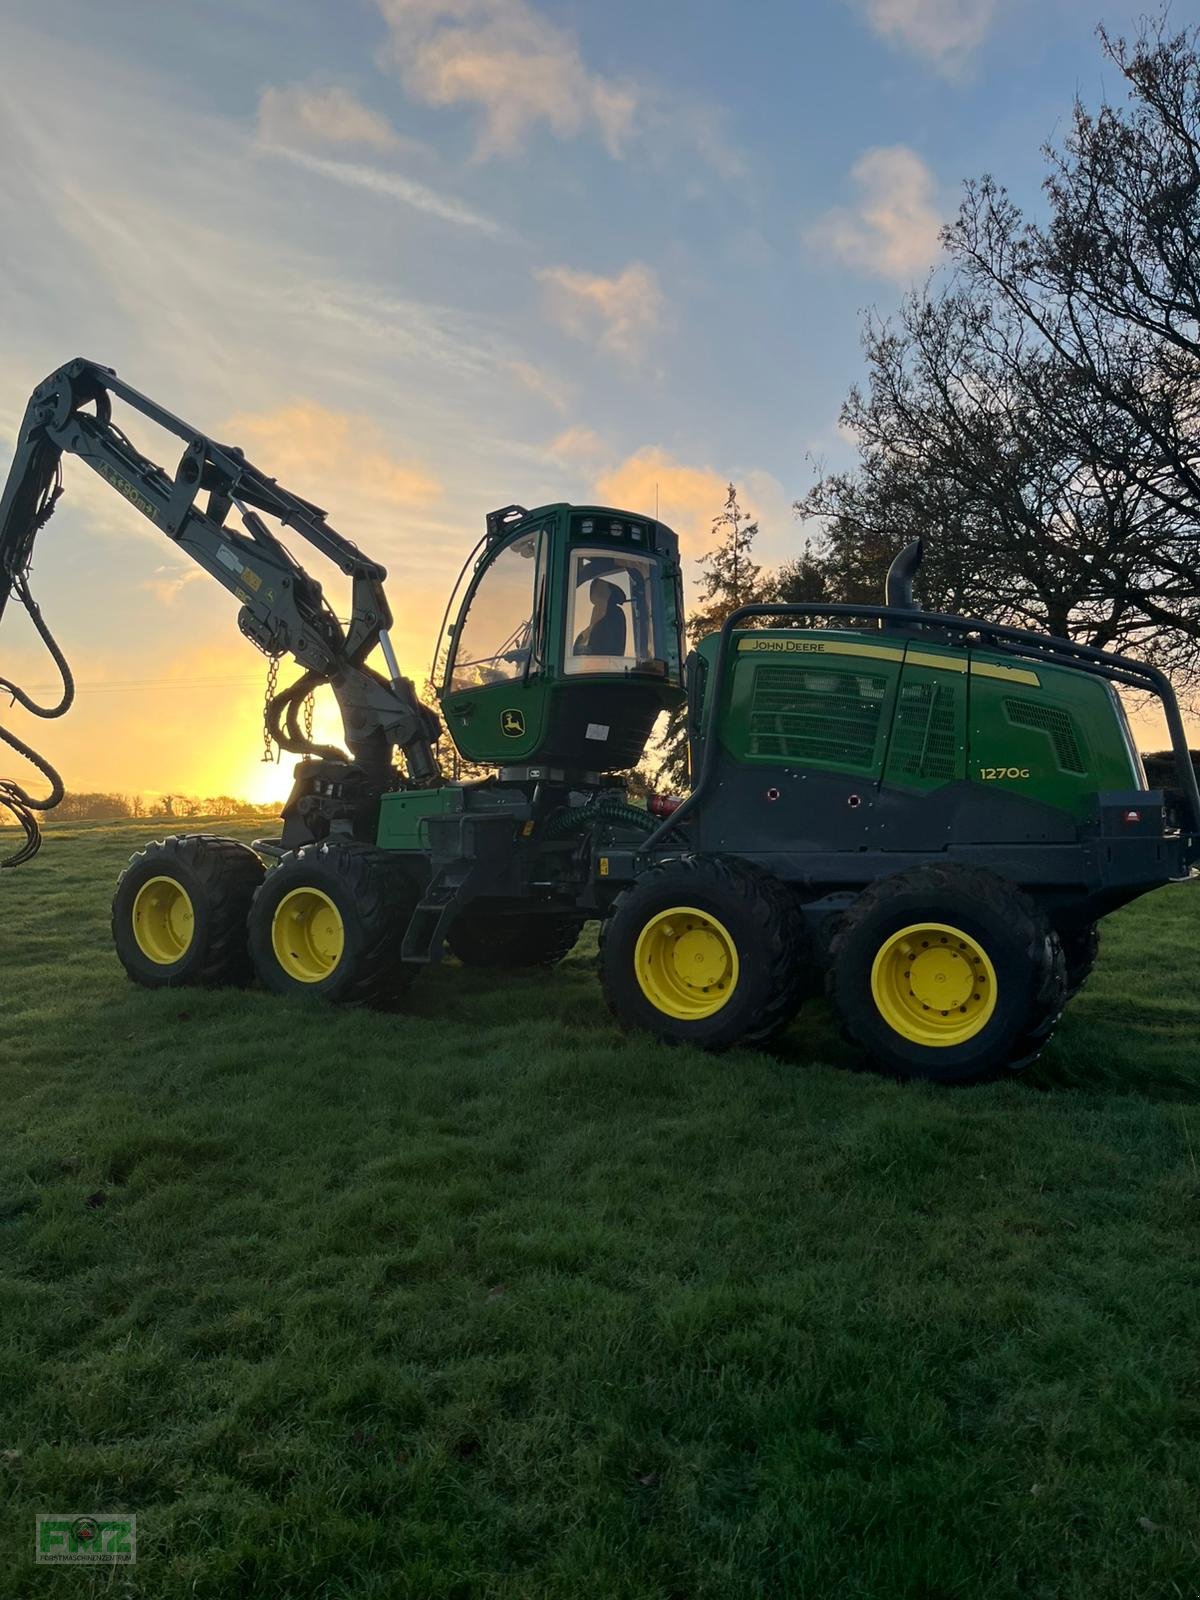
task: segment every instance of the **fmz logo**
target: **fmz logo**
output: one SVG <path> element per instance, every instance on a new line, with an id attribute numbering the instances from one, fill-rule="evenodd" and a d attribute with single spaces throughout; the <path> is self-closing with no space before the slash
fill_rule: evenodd
<path id="1" fill-rule="evenodd" d="M 504 734 L 510 737 L 522 737 L 525 732 L 525 721 L 522 711 L 515 709 L 506 709 L 501 714 L 501 727 Z"/>
<path id="2" fill-rule="evenodd" d="M 37 1514 L 35 1519 L 36 1537 L 35 1557 L 38 1564 L 133 1564 L 136 1560 L 136 1517 L 124 1514 L 61 1514 Z"/>

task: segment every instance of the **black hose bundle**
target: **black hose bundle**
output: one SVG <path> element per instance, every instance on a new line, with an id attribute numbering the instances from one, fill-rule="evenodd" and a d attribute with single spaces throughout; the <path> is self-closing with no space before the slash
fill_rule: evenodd
<path id="1" fill-rule="evenodd" d="M 304 701 L 315 690 L 328 681 L 321 673 L 308 669 L 295 681 L 269 699 L 265 711 L 266 730 L 269 736 L 280 748 L 294 754 L 332 760 L 345 760 L 345 753 L 338 747 L 315 743 L 306 736 L 299 723 L 299 718 Z"/>
<path id="2" fill-rule="evenodd" d="M 60 775 L 47 761 L 10 731 L 0 725 L 0 738 L 41 772 L 50 785 L 50 793 L 39 800 L 33 797 L 13 780 L 0 779 L 0 808 L 12 814 L 25 833 L 25 842 L 0 860 L 0 870 L 21 865 L 39 852 L 42 840 L 40 824 L 36 813 L 53 809 L 64 797 L 64 787 Z"/>
<path id="3" fill-rule="evenodd" d="M 52 514 L 63 489 L 56 459 L 53 473 L 46 481 L 17 559 L 19 566 L 5 575 L 11 595 L 24 607 L 60 674 L 63 692 L 55 705 L 42 706 L 14 683 L 0 675 L 0 694 L 9 694 L 11 704 L 18 704 L 36 717 L 55 718 L 65 714 L 73 702 L 75 689 L 71 668 L 44 619 L 28 583 L 28 561 L 34 537 Z M 0 725 L 0 739 L 38 770 L 51 786 L 48 795 L 36 799 L 14 780 L 0 778 L 0 807 L 10 813 L 25 833 L 25 842 L 0 861 L 0 869 L 15 867 L 36 856 L 41 844 L 41 830 L 37 814 L 55 808 L 63 799 L 64 787 L 60 775 L 44 758 L 10 730 Z"/>
<path id="4" fill-rule="evenodd" d="M 553 840 L 583 831 L 594 824 L 604 822 L 647 832 L 658 826 L 659 819 L 650 815 L 645 811 L 630 805 L 613 791 L 611 795 L 602 793 L 593 800 L 581 806 L 566 808 L 555 813 L 546 823 L 542 836 L 545 840 Z"/>

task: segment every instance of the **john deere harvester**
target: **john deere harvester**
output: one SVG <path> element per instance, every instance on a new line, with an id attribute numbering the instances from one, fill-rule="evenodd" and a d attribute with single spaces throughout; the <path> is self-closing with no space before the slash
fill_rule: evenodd
<path id="1" fill-rule="evenodd" d="M 91 362 L 75 360 L 33 392 L 0 507 L 0 614 L 11 596 L 24 604 L 64 673 L 60 703 L 46 708 L 0 678 L 27 711 L 58 716 L 71 704 L 71 675 L 28 589 L 35 536 L 55 507 L 63 452 L 78 456 L 239 601 L 239 628 L 272 662 L 290 655 L 302 674 L 267 703 L 269 733 L 299 760 L 279 836 L 247 845 L 201 833 L 163 839 L 137 853 L 119 881 L 112 908 L 115 947 L 131 979 L 150 987 L 259 981 L 274 993 L 344 1002 L 391 1000 L 447 947 L 467 965 L 550 967 L 572 947 L 585 921 L 600 921 L 600 982 L 619 1024 L 708 1049 L 770 1041 L 822 989 L 850 1035 L 885 1069 L 950 1082 L 1033 1060 L 1096 959 L 1098 919 L 1150 889 L 1187 876 L 1199 852 L 1200 800 L 1175 695 L 1156 668 L 1059 638 L 916 609 L 911 592 L 920 545 L 898 556 L 883 605 L 744 606 L 687 661 L 687 716 L 694 782 L 684 801 L 632 805 L 620 775 L 640 759 L 659 714 L 684 702 L 683 597 L 676 536 L 657 520 L 614 508 L 558 504 L 493 512 L 447 607 L 434 667 L 440 720 L 397 670 L 382 569 L 330 526 L 323 511 Z M 1182 796 L 1173 815 L 1147 783 L 1116 690 L 1121 685 L 1157 698 L 1167 719 Z M 180 437 L 185 448 L 173 474 L 146 458 L 112 417 L 114 399 Z M 24 859 L 38 846 L 37 814 L 62 797 L 59 775 L 13 734 L 0 734 L 44 772 L 50 792 L 40 800 L 11 782 L 0 793 L 25 827 Z M 345 623 L 283 540 L 309 542 L 350 581 Z M 302 726 L 302 704 L 322 684 L 337 698 L 346 749 L 315 745 Z M 438 762 L 443 723 L 460 756 L 491 775 L 471 782 L 447 781 Z"/>

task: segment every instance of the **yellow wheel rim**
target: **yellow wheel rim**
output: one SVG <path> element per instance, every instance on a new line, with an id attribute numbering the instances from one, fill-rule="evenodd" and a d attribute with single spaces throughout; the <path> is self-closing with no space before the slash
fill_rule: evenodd
<path id="1" fill-rule="evenodd" d="M 176 880 L 165 876 L 157 876 L 147 881 L 138 891 L 134 901 L 132 914 L 133 932 L 138 948 L 153 963 L 165 966 L 173 965 L 183 958 L 191 944 L 194 934 L 194 909 L 188 893 Z"/>
<path id="2" fill-rule="evenodd" d="M 994 967 L 985 949 L 970 936 L 953 926 L 937 923 L 921 923 L 908 926 L 891 935 L 878 951 L 872 966 L 871 989 L 874 1002 L 889 1027 L 909 1041 L 929 1047 L 946 1047 L 964 1043 L 980 1033 L 992 1016 L 998 999 Z"/>
<path id="3" fill-rule="evenodd" d="M 636 977 L 643 994 L 656 1009 L 674 1019 L 692 1021 L 710 1016 L 725 1006 L 737 984 L 739 969 L 737 946 L 722 922 L 697 908 L 682 906 L 663 911 L 647 922 L 638 938 L 634 958 Z"/>
<path id="4" fill-rule="evenodd" d="M 288 976 L 301 983 L 318 983 L 333 973 L 342 959 L 345 947 L 344 925 L 337 907 L 328 895 L 316 888 L 302 886 L 284 895 L 273 915 L 271 934 L 273 951 L 280 967 Z"/>

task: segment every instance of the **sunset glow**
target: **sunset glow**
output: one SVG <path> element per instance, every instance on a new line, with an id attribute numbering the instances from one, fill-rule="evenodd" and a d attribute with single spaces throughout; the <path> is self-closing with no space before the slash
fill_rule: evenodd
<path id="1" fill-rule="evenodd" d="M 1090 13 L 1063 0 L 1041 7 L 1035 31 L 1010 8 L 926 0 L 759 8 L 776 44 L 727 8 L 700 6 L 682 31 L 662 7 L 560 8 L 519 0 L 467 7 L 388 0 L 357 7 L 218 4 L 197 12 L 114 0 L 100 29 L 86 0 L 54 0 L 6 20 L 0 299 L 5 358 L 0 391 L 0 472 L 34 384 L 75 353 L 87 353 L 327 510 L 332 524 L 387 567 L 401 667 L 423 686 L 447 592 L 493 507 L 601 500 L 660 517 L 677 529 L 688 563 L 704 552 L 729 479 L 763 528 L 755 554 L 769 568 L 800 552 L 806 535 L 791 509 L 816 472 L 850 464 L 853 446 L 838 430 L 839 403 L 860 372 L 859 309 L 873 302 L 885 313 L 929 268 L 964 174 L 1003 167 L 1020 199 L 1036 202 L 1040 142 L 1061 114 L 1093 49 Z M 77 460 L 66 462 L 66 495 L 36 550 L 33 585 L 77 672 L 79 699 L 68 719 L 46 725 L 13 711 L 10 724 L 51 756 L 71 788 L 275 799 L 287 791 L 292 761 L 260 762 L 264 661 L 236 630 L 236 604 Z M 53 692 L 51 668 L 24 619 L 10 612 L 0 633 L 0 671 Z M 137 444 L 173 471 L 179 444 L 132 428 Z M 311 559 L 336 609 L 346 606 L 342 576 Z M 341 736 L 330 701 L 317 722 L 331 743 Z M 85 174 L 79 152 L 104 153 Z"/>

